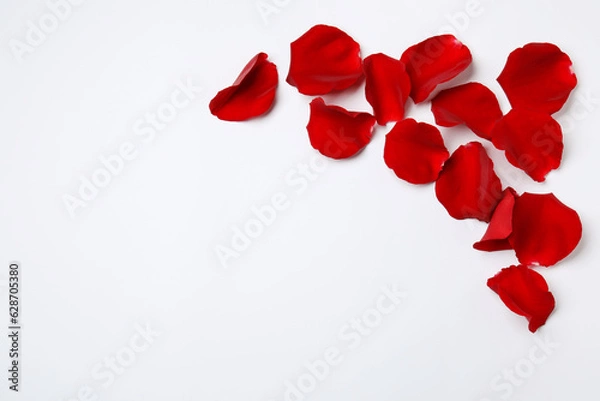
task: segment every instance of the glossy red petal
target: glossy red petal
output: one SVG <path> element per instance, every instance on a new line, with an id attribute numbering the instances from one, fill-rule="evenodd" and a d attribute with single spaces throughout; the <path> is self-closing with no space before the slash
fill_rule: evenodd
<path id="1" fill-rule="evenodd" d="M 373 128 L 375 124 L 376 120 L 371 114 L 360 112 L 351 112 L 341 107 L 326 105 L 322 98 L 316 98 L 310 104 L 310 118 L 307 128 L 311 145 L 317 150 L 324 155 L 336 159 L 343 159 L 353 156 L 359 152 L 371 141 Z"/>
<path id="2" fill-rule="evenodd" d="M 554 113 L 561 109 L 577 83 L 577 79 L 572 67 L 572 63 L 568 55 L 562 52 L 556 45 L 548 43 L 531 43 L 517 49 L 510 54 L 503 70 L 497 80 L 506 94 L 513 108 L 525 108 L 550 114 Z"/>
<path id="3" fill-rule="evenodd" d="M 436 86 L 442 83 L 450 80 L 458 75 L 470 65 L 472 61 L 472 56 L 468 48 L 451 34 L 432 37 L 409 48 L 403 53 L 400 60 L 404 63 L 411 80 L 411 97 L 415 103 L 419 103 L 427 99 Z"/>
<path id="4" fill-rule="evenodd" d="M 512 249 L 511 245 L 508 238 L 512 233 L 512 223 L 515 200 L 519 195 L 510 187 L 504 190 L 502 199 L 498 204 L 492 216 L 490 223 L 486 232 L 481 240 L 473 245 L 475 249 L 488 252 Z"/>
<path id="5" fill-rule="evenodd" d="M 534 332 L 546 323 L 547 319 L 554 309 L 555 305 L 555 300 L 544 278 L 537 272 L 522 265 L 502 269 L 497 275 L 489 279 L 487 283 L 488 287 L 498 294 L 501 299 L 510 310 L 517 314 L 526 318 L 529 323 L 529 331 Z"/>
<path id="6" fill-rule="evenodd" d="M 582 236 L 582 224 L 579 216 L 576 211 L 563 204 L 552 194 L 537 194 L 525 193 L 516 199 L 513 214 L 513 231 L 509 239 L 516 253 L 518 259 L 522 264 L 531 265 L 552 266 L 567 257 L 578 245 Z"/>
<path id="7" fill-rule="evenodd" d="M 402 120 L 404 118 L 405 104 L 409 96 L 411 87 L 410 80 L 403 63 L 384 54 L 379 53 L 367 57 L 364 61 L 364 69 L 366 78 L 365 83 L 365 88 L 366 98 L 373 108 L 374 114 L 379 124 L 384 125 L 389 122 Z"/>
<path id="8" fill-rule="evenodd" d="M 231 121 L 242 121 L 265 114 L 271 109 L 275 97 L 278 80 L 277 68 L 272 62 L 268 61 L 268 55 L 264 53 L 259 53 L 248 63 L 235 81 L 233 85 L 219 92 L 210 102 L 209 107 L 212 114 L 222 120 Z"/>
<path id="9" fill-rule="evenodd" d="M 503 115 L 496 97 L 494 93 L 483 84 L 472 82 L 441 91 L 432 101 L 432 110 L 437 124 L 446 127 L 452 127 L 460 124 L 464 124 L 480 137 L 491 140 L 491 132 L 494 125 Z"/>
<path id="10" fill-rule="evenodd" d="M 384 159 L 387 166 L 394 171 L 398 177 L 413 184 L 424 184 L 433 182 L 437 179 L 443 166 L 449 155 L 440 132 L 436 127 L 425 123 L 418 123 L 413 119 L 407 119 L 397 123 L 391 131 L 387 134 L 384 149 Z"/>
<path id="11" fill-rule="evenodd" d="M 509 162 L 524 171 L 536 181 L 540 182 L 544 181 L 547 174 L 560 166 L 564 147 L 562 130 L 558 122 L 546 113 L 519 109 L 513 109 L 497 123 L 492 131 L 492 141 L 497 148 L 504 151 Z"/>
<path id="12" fill-rule="evenodd" d="M 480 143 L 472 142 L 458 148 L 447 161 L 436 183 L 435 189 L 437 198 L 452 217 L 459 219 L 474 218 L 489 223 L 493 212 L 502 197 L 502 186 L 500 180 L 494 171 L 493 163 Z"/>
<path id="13" fill-rule="evenodd" d="M 291 59 L 287 82 L 291 85 L 296 87 L 300 93 L 308 95 L 323 95 L 335 91 L 346 89 L 358 81 L 363 75 L 362 63 L 359 44 L 343 31 L 333 26 L 321 25 L 316 25 L 291 44 Z"/>

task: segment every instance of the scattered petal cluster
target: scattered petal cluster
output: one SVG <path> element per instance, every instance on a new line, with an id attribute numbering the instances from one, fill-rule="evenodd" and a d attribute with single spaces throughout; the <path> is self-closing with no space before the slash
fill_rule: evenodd
<path id="1" fill-rule="evenodd" d="M 510 310 L 517 314 L 525 317 L 529 323 L 529 330 L 534 333 L 540 327 L 545 324 L 547 319 L 552 312 L 555 306 L 555 300 L 545 280 L 540 274 L 524 265 L 518 265 L 502 269 L 498 274 L 488 280 L 487 284 L 489 288 L 496 292 L 501 299 Z"/>
<path id="2" fill-rule="evenodd" d="M 498 120 L 502 118 L 503 114 L 495 94 L 483 84 L 475 82 L 471 82 L 441 91 L 432 101 L 431 109 L 437 124 L 444 127 L 453 127 L 459 125 L 465 125 L 477 135 L 484 139 L 491 140 L 491 132 Z"/>
<path id="3" fill-rule="evenodd" d="M 338 28 L 325 25 L 316 25 L 309 30 L 291 44 L 291 59 L 287 82 L 296 88 L 301 93 L 307 95 L 324 95 L 331 92 L 343 90 L 353 85 L 364 76 L 362 61 L 360 54 L 360 45 L 347 34 Z"/>
<path id="4" fill-rule="evenodd" d="M 381 53 L 368 56 L 364 61 L 365 81 L 365 91 L 366 99 L 372 107 L 378 124 L 385 125 L 390 122 L 401 121 L 404 117 L 406 102 L 410 94 L 411 86 L 411 82 L 404 64 L 398 60 Z"/>
<path id="5" fill-rule="evenodd" d="M 482 238 L 473 245 L 474 249 L 487 252 L 512 251 L 519 264 L 504 268 L 486 283 L 512 312 L 527 319 L 530 331 L 534 332 L 544 325 L 554 309 L 555 300 L 543 276 L 535 269 L 554 266 L 572 254 L 582 239 L 582 222 L 577 212 L 562 202 L 553 194 L 520 193 L 512 187 L 504 187 L 489 154 L 494 149 L 536 182 L 544 182 L 549 174 L 561 166 L 564 145 L 561 125 L 551 116 L 564 106 L 577 83 L 571 60 L 557 45 L 546 43 L 529 43 L 511 53 L 497 79 L 511 108 L 504 114 L 496 94 L 481 82 L 456 82 L 472 64 L 473 58 L 469 48 L 451 34 L 435 36 L 409 47 L 398 57 L 382 53 L 371 54 L 362 59 L 360 44 L 340 28 L 317 24 L 291 43 L 290 65 L 286 81 L 301 94 L 315 97 L 310 101 L 307 131 L 311 146 L 325 156 L 334 159 L 346 159 L 356 156 L 370 144 L 377 125 L 394 124 L 386 135 L 383 153 L 384 164 L 400 179 L 414 185 L 433 184 L 437 200 L 453 219 L 475 219 L 488 224 Z M 224 121 L 243 121 L 266 114 L 272 109 L 278 84 L 277 69 L 265 53 L 259 53 L 247 64 L 232 86 L 220 91 L 210 103 L 210 112 Z M 466 143 L 451 152 L 446 147 L 442 133 L 436 126 L 405 117 L 409 97 L 415 105 L 429 101 L 435 123 L 451 132 L 453 127 L 464 126 L 474 133 L 478 140 Z M 373 111 L 350 111 L 340 105 L 328 104 L 321 96 L 350 89 L 363 83 L 366 100 Z"/>
<path id="6" fill-rule="evenodd" d="M 232 86 L 226 88 L 219 92 L 210 102 L 209 107 L 212 114 L 222 120 L 229 121 L 243 121 L 266 114 L 272 107 L 278 84 L 278 75 L 276 65 L 268 60 L 268 55 L 264 53 L 259 53 L 246 65 Z"/>
<path id="7" fill-rule="evenodd" d="M 546 43 L 530 43 L 512 52 L 509 56 L 505 66 L 497 80 L 503 89 L 513 108 L 520 109 L 527 109 L 552 114 L 560 110 L 566 102 L 571 92 L 575 88 L 577 81 L 571 59 L 554 44 Z"/>
<path id="8" fill-rule="evenodd" d="M 484 222 L 490 222 L 493 213 L 501 197 L 502 185 L 494 170 L 494 166 L 484 147 L 478 142 L 471 142 L 459 147 L 451 156 L 445 164 L 435 186 L 436 197 L 454 219 L 460 219 L 474 218 Z"/>
<path id="9" fill-rule="evenodd" d="M 531 111 L 527 109 L 513 109 L 498 121 L 492 131 L 492 142 L 497 149 L 505 151 L 506 158 L 514 166 L 521 169 L 534 180 L 538 182 L 545 181 L 547 174 L 560 166 L 564 147 L 562 130 L 558 122 L 549 115 L 543 112 Z"/>
<path id="10" fill-rule="evenodd" d="M 423 122 L 418 122 L 413 119 L 407 119 L 397 123 L 386 136 L 384 151 L 384 160 L 387 166 L 400 178 L 413 184 L 427 184 L 437 180 L 444 165 L 449 157 L 449 153 L 445 145 L 441 134 L 438 128 Z"/>
<path id="11" fill-rule="evenodd" d="M 360 112 L 352 112 L 338 106 L 326 105 L 323 99 L 319 97 L 313 100 L 310 104 L 310 118 L 307 127 L 309 137 L 311 145 L 322 154 L 333 159 L 341 159 L 348 158 L 355 155 L 361 151 L 370 143 L 375 122 L 375 117 L 368 113 Z"/>
<path id="12" fill-rule="evenodd" d="M 403 53 L 400 59 L 405 65 L 412 83 L 411 97 L 415 103 L 420 103 L 426 100 L 438 85 L 451 80 L 468 68 L 472 61 L 472 56 L 470 50 L 454 36 L 449 35 L 441 35 L 432 37 L 410 47 Z"/>

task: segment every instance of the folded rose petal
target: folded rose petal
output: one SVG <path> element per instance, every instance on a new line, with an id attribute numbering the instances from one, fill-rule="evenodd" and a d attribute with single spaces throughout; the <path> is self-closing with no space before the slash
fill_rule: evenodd
<path id="1" fill-rule="evenodd" d="M 209 105 L 211 113 L 222 120 L 231 121 L 242 121 L 265 114 L 271 109 L 275 96 L 278 80 L 277 69 L 274 63 L 267 60 L 268 55 L 264 53 L 259 53 L 247 64 L 232 86 L 220 91 L 211 101 Z"/>
<path id="2" fill-rule="evenodd" d="M 333 26 L 321 25 L 316 25 L 291 44 L 291 59 L 287 82 L 291 85 L 296 87 L 300 93 L 308 95 L 323 95 L 335 91 L 346 89 L 358 81 L 363 75 L 362 63 L 359 44 L 343 31 Z"/>
<path id="3" fill-rule="evenodd" d="M 434 126 L 424 123 L 418 123 L 413 119 L 407 119 L 397 123 L 391 131 L 387 134 L 384 149 L 384 159 L 387 166 L 393 170 L 398 177 L 413 184 L 424 184 L 436 181 L 445 162 L 449 157 L 449 153 L 444 144 L 440 131 Z"/>
<path id="4" fill-rule="evenodd" d="M 483 84 L 472 82 L 441 91 L 432 101 L 432 110 L 437 124 L 446 127 L 452 127 L 460 124 L 464 124 L 472 130 L 477 135 L 485 139 L 491 139 L 491 132 L 494 125 L 503 115 L 496 97 L 494 93 Z"/>
<path id="5" fill-rule="evenodd" d="M 474 218 L 489 223 L 493 212 L 502 197 L 502 186 L 500 180 L 494 171 L 493 163 L 480 143 L 472 142 L 458 148 L 451 156 L 446 163 L 436 182 L 435 190 L 438 199 L 452 217 L 459 219 Z"/>
<path id="6" fill-rule="evenodd" d="M 316 98 L 310 104 L 310 117 L 307 129 L 311 145 L 317 150 L 324 155 L 336 159 L 343 159 L 353 156 L 359 152 L 371 141 L 373 128 L 375 124 L 376 120 L 371 114 L 360 112 L 351 112 L 341 107 L 328 105 L 325 104 L 322 98 Z"/>
<path id="7" fill-rule="evenodd" d="M 524 108 L 552 114 L 561 109 L 577 83 L 577 79 L 572 67 L 572 63 L 568 55 L 562 52 L 556 45 L 548 43 L 531 43 L 517 49 L 510 54 L 503 70 L 497 80 L 506 94 L 513 108 Z"/>
<path id="8" fill-rule="evenodd" d="M 451 34 L 432 37 L 409 48 L 403 53 L 400 60 L 405 64 L 407 72 L 410 77 L 412 87 L 410 96 L 416 104 L 424 101 L 439 84 L 450 80 L 455 77 L 467 68 L 472 61 L 472 56 L 468 48 Z"/>
<path id="9" fill-rule="evenodd" d="M 582 236 L 582 224 L 579 216 L 576 211 L 570 208 L 561 202 L 552 194 L 537 194 L 525 193 L 515 200 L 513 215 L 513 231 L 509 240 L 515 251 L 520 263 L 530 265 L 552 266 L 567 257 L 578 245 Z"/>
<path id="10" fill-rule="evenodd" d="M 533 270 L 521 265 L 502 269 L 497 275 L 489 279 L 487 283 L 488 287 L 498 294 L 501 299 L 510 310 L 517 314 L 526 318 L 529 323 L 529 329 L 532 333 L 545 324 L 547 319 L 554 309 L 555 305 L 555 300 L 551 292 L 549 292 L 547 283 L 541 275 Z"/>
<path id="11" fill-rule="evenodd" d="M 559 123 L 548 114 L 543 112 L 530 111 L 525 109 L 513 109 L 497 123 L 492 131 L 492 141 L 497 148 L 505 151 L 506 157 L 510 163 L 524 171 L 536 181 L 543 182 L 550 171 L 559 167 L 561 162 L 564 147 L 562 131 Z"/>
<path id="12" fill-rule="evenodd" d="M 410 93 L 410 79 L 403 63 L 384 54 L 379 53 L 367 57 L 364 61 L 364 69 L 366 78 L 365 83 L 365 88 L 366 98 L 373 108 L 374 114 L 379 124 L 384 125 L 389 122 L 402 120 L 404 116 L 405 105 Z"/>
<path id="13" fill-rule="evenodd" d="M 504 190 L 502 199 L 498 204 L 494 212 L 486 233 L 481 240 L 473 245 L 475 249 L 489 252 L 512 249 L 512 246 L 508 239 L 512 232 L 512 227 L 513 211 L 515 200 L 519 195 L 510 187 Z"/>

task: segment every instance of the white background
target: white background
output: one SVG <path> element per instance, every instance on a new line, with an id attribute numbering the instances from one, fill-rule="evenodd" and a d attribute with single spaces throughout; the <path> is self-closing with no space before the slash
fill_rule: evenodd
<path id="1" fill-rule="evenodd" d="M 185 1 L 89 0 L 73 8 L 71 15 L 20 63 L 8 46 L 11 39 L 24 41 L 30 19 L 35 23 L 50 11 L 43 0 L 2 0 L 0 7 L 0 255 L 0 279 L 7 279 L 9 261 L 18 260 L 22 267 L 22 384 L 18 396 L 7 391 L 8 341 L 2 334 L 0 354 L 1 400 L 54 401 L 76 399 L 79 389 L 90 386 L 98 400 L 125 401 L 284 401 L 285 380 L 295 381 L 306 372 L 305 363 L 322 357 L 327 347 L 339 347 L 345 359 L 305 398 L 317 401 L 401 400 L 496 401 L 510 392 L 491 386 L 507 370 L 523 367 L 540 338 L 557 344 L 529 377 L 512 386 L 508 399 L 533 401 L 598 400 L 600 350 L 598 229 L 600 225 L 598 178 L 600 72 L 598 6 L 593 1 L 482 1 L 475 16 L 457 22 L 457 36 L 472 49 L 475 66 L 454 83 L 477 79 L 495 90 L 506 112 L 509 104 L 495 81 L 510 51 L 532 41 L 553 41 L 572 57 L 580 84 L 557 118 L 566 126 L 564 165 L 538 185 L 511 166 L 486 142 L 502 180 L 521 191 L 552 192 L 580 213 L 585 236 L 578 250 L 561 264 L 542 272 L 557 300 L 557 309 L 536 336 L 528 332 L 526 320 L 510 312 L 486 285 L 486 279 L 517 260 L 511 252 L 488 254 L 470 248 L 486 229 L 484 224 L 452 220 L 435 198 L 432 186 L 415 187 L 398 180 L 382 161 L 385 128 L 379 128 L 371 144 L 355 159 L 332 163 L 299 195 L 285 181 L 285 176 L 315 156 L 305 132 L 309 100 L 284 82 L 289 62 L 289 43 L 316 23 L 329 23 L 344 29 L 361 44 L 364 56 L 378 51 L 397 57 L 409 46 L 449 27 L 449 18 L 467 10 L 467 0 L 405 1 L 296 0 L 276 2 L 278 13 L 262 18 L 255 0 Z M 259 51 L 266 51 L 279 68 L 281 82 L 276 106 L 268 117 L 241 124 L 222 122 L 210 115 L 207 104 L 217 91 L 231 84 L 246 62 Z M 252 218 L 251 207 L 264 205 L 279 191 L 288 195 L 291 206 L 225 269 L 214 252 L 218 245 L 230 246 L 232 231 Z M 62 200 L 66 193 L 77 197 L 81 180 L 103 167 L 98 157 L 113 155 L 126 141 L 136 145 L 136 157 L 72 219 Z M 132 129 L 136 121 L 169 100 L 179 80 L 191 79 L 204 90 L 152 141 L 144 142 Z M 340 328 L 373 306 L 385 287 L 395 284 L 409 295 L 355 350 L 338 337 Z M 91 376 L 95 365 L 123 350 L 136 332 L 136 324 L 148 324 L 161 335 L 108 388 Z M 350 109 L 370 111 L 360 88 L 353 92 L 326 98 Z M 450 150 L 476 137 L 461 128 L 443 131 Z M 433 121 L 428 105 L 410 106 L 407 114 L 422 121 Z"/>

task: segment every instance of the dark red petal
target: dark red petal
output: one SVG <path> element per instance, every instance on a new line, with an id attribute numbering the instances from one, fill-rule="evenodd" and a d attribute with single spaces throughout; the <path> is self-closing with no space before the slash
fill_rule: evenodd
<path id="1" fill-rule="evenodd" d="M 409 96 L 411 87 L 410 80 L 403 63 L 384 54 L 379 53 L 367 57 L 364 61 L 364 68 L 366 79 L 365 91 L 367 100 L 371 105 L 378 123 L 382 125 L 392 121 L 401 121 L 404 117 L 405 103 Z"/>
<path id="2" fill-rule="evenodd" d="M 512 232 L 512 228 L 513 210 L 515 202 L 515 198 L 518 197 L 517 193 L 510 187 L 504 190 L 502 199 L 496 208 L 492 216 L 490 223 L 486 232 L 481 240 L 473 245 L 475 249 L 488 252 L 513 249 L 508 239 Z"/>
<path id="3" fill-rule="evenodd" d="M 404 52 L 400 59 L 405 65 L 412 84 L 411 97 L 415 103 L 419 103 L 425 100 L 438 85 L 455 77 L 467 68 L 472 61 L 472 56 L 468 48 L 451 34 L 432 37 L 409 48 Z"/>
<path id="4" fill-rule="evenodd" d="M 442 91 L 432 100 L 432 110 L 437 124 L 446 127 L 452 127 L 460 124 L 464 124 L 480 137 L 491 140 L 491 132 L 494 125 L 503 115 L 496 97 L 492 91 L 480 83 L 472 82 Z"/>
<path id="5" fill-rule="evenodd" d="M 434 126 L 424 123 L 418 123 L 413 119 L 407 119 L 397 123 L 391 131 L 387 134 L 384 149 L 384 159 L 387 166 L 393 170 L 398 177 L 413 184 L 424 184 L 436 181 L 445 162 L 449 158 L 449 153 L 444 144 L 440 131 Z"/>
<path id="6" fill-rule="evenodd" d="M 531 265 L 552 266 L 568 256 L 579 244 L 582 234 L 582 224 L 578 213 L 562 203 L 552 194 L 537 194 L 525 193 L 516 199 L 513 214 L 513 232 L 509 240 L 515 250 L 518 259 L 522 264 Z"/>
<path id="7" fill-rule="evenodd" d="M 363 75 L 362 63 L 359 44 L 343 31 L 335 27 L 324 25 L 316 25 L 291 44 L 291 56 L 290 67 L 287 82 L 291 85 L 296 87 L 300 93 L 308 95 L 321 95 L 345 89 L 357 82 Z"/>
<path id="8" fill-rule="evenodd" d="M 562 52 L 556 45 L 548 43 L 531 43 L 517 49 L 510 54 L 503 70 L 497 80 L 506 94 L 513 108 L 527 108 L 533 110 L 552 114 L 561 109 L 577 83 L 577 79 L 572 67 L 572 63 L 568 55 Z"/>
<path id="9" fill-rule="evenodd" d="M 242 121 L 265 114 L 271 109 L 275 97 L 278 80 L 277 69 L 274 63 L 267 60 L 268 55 L 264 53 L 259 53 L 248 63 L 235 81 L 233 85 L 219 92 L 211 101 L 209 105 L 211 113 L 222 120 L 231 121 Z"/>
<path id="10" fill-rule="evenodd" d="M 523 170 L 536 181 L 542 182 L 550 171 L 559 167 L 561 162 L 564 145 L 562 131 L 559 123 L 546 113 L 531 111 L 523 109 L 513 109 L 497 123 L 492 131 L 492 141 L 497 148 L 505 151 L 506 157 L 511 164 Z"/>
<path id="11" fill-rule="evenodd" d="M 329 106 L 325 104 L 322 98 L 316 98 L 310 104 L 310 118 L 307 128 L 311 145 L 317 150 L 324 155 L 336 159 L 342 159 L 350 157 L 356 154 L 360 151 L 371 141 L 373 128 L 375 124 L 375 119 L 371 114 L 360 112 L 350 112 L 343 108 L 336 106 Z"/>
<path id="12" fill-rule="evenodd" d="M 489 222 L 493 212 L 502 197 L 502 186 L 500 180 L 494 171 L 492 161 L 481 144 L 477 142 L 472 142 L 458 148 L 447 161 L 436 183 L 436 195 L 441 204 L 445 207 L 450 215 L 457 219 L 475 218 L 485 222 Z"/>
<path id="13" fill-rule="evenodd" d="M 547 319 L 554 309 L 555 305 L 555 300 L 551 292 L 549 292 L 547 283 L 541 275 L 533 270 L 521 265 L 502 269 L 497 275 L 489 279 L 487 283 L 488 287 L 498 294 L 507 307 L 516 314 L 526 317 L 529 323 L 529 329 L 532 333 L 545 324 Z"/>

